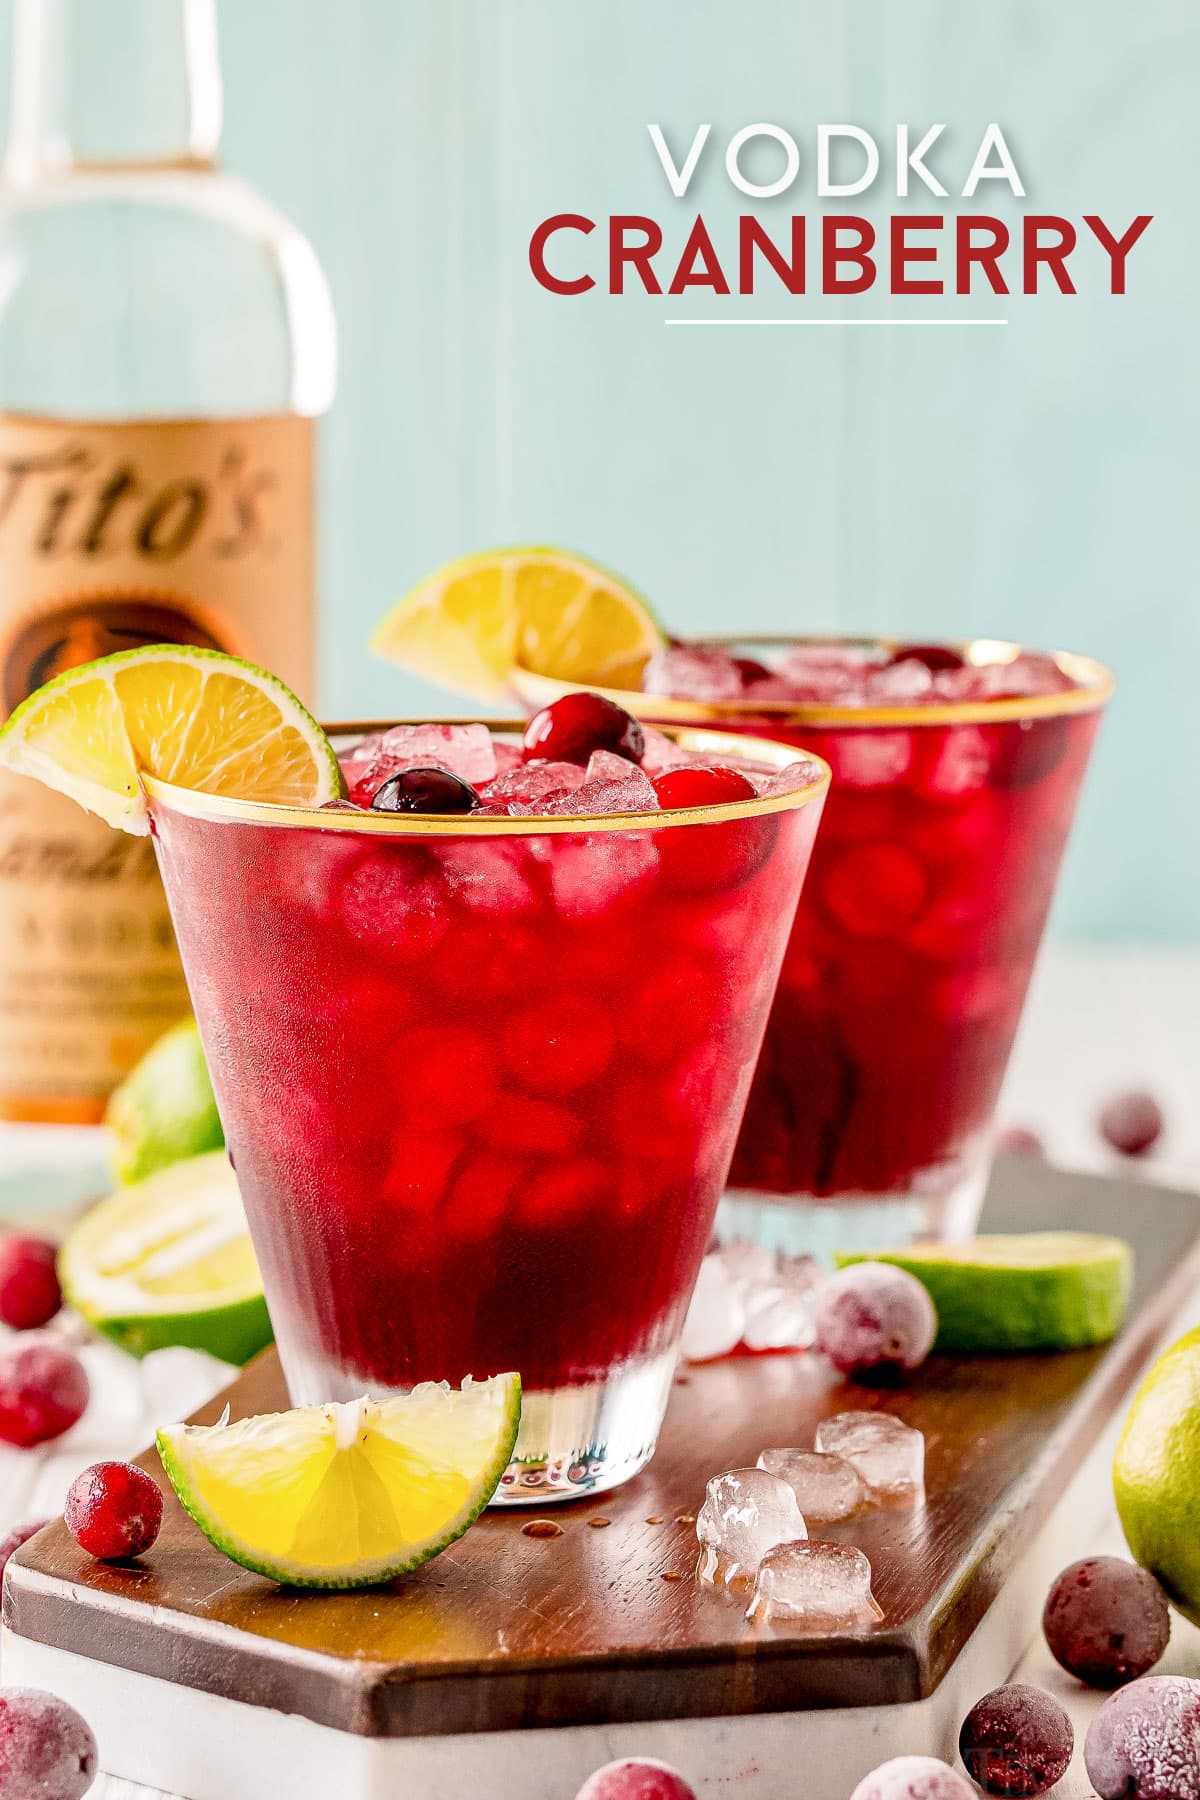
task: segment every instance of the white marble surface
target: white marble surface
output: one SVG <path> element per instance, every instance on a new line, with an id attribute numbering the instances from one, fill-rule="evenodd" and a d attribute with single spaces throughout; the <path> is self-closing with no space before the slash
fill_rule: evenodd
<path id="1" fill-rule="evenodd" d="M 1200 1189 L 1200 1018 L 1200 951 L 1058 948 L 1045 955 L 1034 984 L 1002 1107 L 1005 1122 L 1031 1124 L 1043 1133 L 1055 1162 L 1102 1172 L 1115 1161 L 1094 1133 L 1095 1112 L 1109 1093 L 1131 1085 L 1150 1087 L 1167 1110 L 1169 1125 L 1160 1153 L 1143 1167 L 1146 1176 Z M 57 1506 L 74 1470 L 102 1453 L 122 1455 L 148 1440 L 152 1424 L 205 1398 L 220 1370 L 177 1358 L 143 1364 L 141 1376 L 116 1352 L 92 1346 L 85 1353 L 103 1404 L 42 1457 L 0 1449 L 0 1524 Z M 66 1160 L 86 1166 L 95 1158 L 95 1136 L 71 1132 L 23 1133 L 0 1129 L 0 1172 L 11 1175 L 20 1167 L 60 1168 Z M 1042 1644 L 1033 1644 L 1016 1673 L 1057 1693 L 1075 1720 L 1079 1747 L 1099 1702 L 1059 1672 Z M 1177 1619 L 1165 1671 L 1200 1675 L 1200 1633 Z M 158 1792 L 103 1778 L 93 1790 L 93 1800 L 163 1800 Z M 1078 1754 L 1072 1771 L 1054 1793 L 1054 1800 L 1084 1800 L 1092 1794 Z M 1119 1529 L 1111 1512 L 1103 1530 L 1078 1550 L 1121 1550 Z M 572 1800 L 572 1795 L 547 1795 L 544 1800 Z"/>

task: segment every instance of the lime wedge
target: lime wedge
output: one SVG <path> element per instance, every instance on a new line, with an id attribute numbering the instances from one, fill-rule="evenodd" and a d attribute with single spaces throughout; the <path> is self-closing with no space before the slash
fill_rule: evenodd
<path id="1" fill-rule="evenodd" d="M 406 1396 L 380 1403 L 363 1399 L 202 1427 L 178 1425 L 159 1430 L 157 1441 L 164 1468 L 186 1510 L 211 1542 L 235 1562 L 284 1584 L 308 1588 L 347 1589 L 383 1583 L 426 1562 L 462 1535 L 487 1505 L 510 1461 L 521 1416 L 520 1377 L 506 1374 L 454 1390 L 446 1384 L 425 1383 Z"/>
<path id="2" fill-rule="evenodd" d="M 197 646 L 149 646 L 119 653 L 65 672 L 24 700 L 0 731 L 0 765 L 35 778 L 126 832 L 146 836 L 150 827 L 140 776 L 146 774 L 188 789 L 279 804 L 317 806 L 341 794 L 341 778 L 336 756 L 324 733 L 288 688 L 275 677 L 239 659 Z"/>
<path id="3" fill-rule="evenodd" d="M 59 1271 L 67 1301 L 97 1330 L 137 1357 L 169 1345 L 187 1345 L 233 1363 L 244 1363 L 272 1340 L 271 1326 L 235 1175 L 222 1151 L 180 1162 L 99 1202 L 72 1231 L 59 1254 Z"/>
<path id="4" fill-rule="evenodd" d="M 571 552 L 547 547 L 523 547 L 481 552 L 441 567 L 411 591 L 380 623 L 370 640 L 372 652 L 453 692 L 493 702 L 506 696 L 509 673 L 517 666 L 583 685 L 636 688 L 644 662 L 665 640 L 661 629 L 643 599 L 611 572 Z"/>
<path id="5" fill-rule="evenodd" d="M 118 1181 L 130 1184 L 174 1163 L 224 1146 L 224 1137 L 195 1020 L 188 1017 L 178 1023 L 157 1040 L 110 1097 L 105 1118 L 113 1139 L 112 1168 Z"/>
<path id="6" fill-rule="evenodd" d="M 889 1262 L 909 1271 L 927 1287 L 940 1320 L 936 1349 L 947 1352 L 996 1352 L 1083 1347 L 1112 1339 L 1124 1320 L 1131 1286 L 1132 1250 L 1123 1239 L 1081 1233 L 1048 1231 L 1039 1234 L 982 1236 L 962 1243 L 918 1243 L 903 1250 L 838 1255 L 838 1267 L 865 1260 Z"/>

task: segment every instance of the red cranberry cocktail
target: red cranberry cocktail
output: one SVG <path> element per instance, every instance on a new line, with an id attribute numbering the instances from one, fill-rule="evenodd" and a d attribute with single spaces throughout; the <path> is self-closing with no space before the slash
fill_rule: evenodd
<path id="1" fill-rule="evenodd" d="M 584 695 L 533 721 L 525 736 L 477 724 L 403 726 L 373 733 L 340 751 L 350 798 L 313 812 L 149 787 L 159 860 L 293 1400 L 305 1404 L 402 1391 L 419 1382 L 519 1370 L 526 1398 L 517 1455 L 497 1497 L 534 1500 L 616 1485 L 653 1453 L 685 1311 L 723 1186 L 829 778 L 822 764 L 780 747 L 696 731 L 669 738 Z"/>
<path id="2" fill-rule="evenodd" d="M 1101 710 L 1112 686 L 1106 671 L 1084 657 L 1035 655 L 1000 643 L 909 645 L 830 641 L 670 646 L 650 660 L 640 696 L 617 695 L 646 718 L 695 721 L 805 746 L 829 762 L 834 780 L 732 1166 L 727 1223 L 766 1242 L 825 1249 L 880 1246 L 924 1233 L 959 1236 L 972 1230 L 986 1175 L 994 1109 Z M 543 698 L 552 684 L 523 676 L 522 692 Z M 800 1211 L 777 1204 L 794 1198 L 812 1203 Z"/>

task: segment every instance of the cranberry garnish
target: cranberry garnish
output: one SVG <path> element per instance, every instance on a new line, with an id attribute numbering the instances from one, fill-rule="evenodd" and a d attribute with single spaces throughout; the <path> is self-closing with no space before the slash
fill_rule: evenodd
<path id="1" fill-rule="evenodd" d="M 581 690 L 562 697 L 533 716 L 526 727 L 523 742 L 523 757 L 526 762 L 537 759 L 586 765 L 593 751 L 607 750 L 639 764 L 644 752 L 644 733 L 640 722 L 615 703 L 597 694 Z"/>
<path id="2" fill-rule="evenodd" d="M 904 645 L 894 653 L 890 660 L 891 665 L 912 660 L 919 661 L 933 673 L 955 670 L 964 666 L 964 657 L 949 646 L 933 644 Z"/>
<path id="3" fill-rule="evenodd" d="M 0 1586 L 3 1581 L 3 1574 L 10 1558 L 25 1542 L 51 1522 L 48 1518 L 23 1523 L 15 1527 L 0 1543 Z"/>
<path id="4" fill-rule="evenodd" d="M 1154 1146 L 1164 1131 L 1165 1122 L 1162 1108 L 1151 1094 L 1141 1091 L 1132 1091 L 1115 1096 L 1104 1105 L 1099 1116 L 1099 1129 L 1104 1139 L 1121 1154 L 1131 1157 L 1146 1155 Z"/>
<path id="5" fill-rule="evenodd" d="M 426 814 L 461 814 L 473 811 L 479 804 L 475 789 L 461 777 L 441 768 L 431 766 L 406 769 L 388 778 L 375 793 L 371 802 L 371 810 L 394 813 L 412 812 Z"/>
<path id="6" fill-rule="evenodd" d="M 89 1725 L 71 1706 L 51 1693 L 31 1688 L 6 1687 L 0 1690 L 0 1794 L 39 1800 L 79 1800 L 93 1788 L 98 1768 L 97 1744 Z"/>
<path id="7" fill-rule="evenodd" d="M 87 1375 L 79 1359 L 50 1336 L 28 1335 L 7 1344 L 0 1353 L 0 1440 L 25 1448 L 56 1438 L 76 1423 L 86 1409 L 90 1393 Z"/>
<path id="8" fill-rule="evenodd" d="M 15 1235 L 0 1240 L 0 1321 L 14 1330 L 36 1329 L 46 1324 L 62 1307 L 62 1294 L 56 1270 L 56 1249 L 51 1243 L 36 1237 Z"/>
<path id="9" fill-rule="evenodd" d="M 695 764 L 678 767 L 657 777 L 653 783 L 661 810 L 674 810 L 728 803 L 755 798 L 755 788 L 740 772 L 729 768 Z"/>
<path id="10" fill-rule="evenodd" d="M 164 1496 L 151 1476 L 133 1464 L 108 1460 L 88 1467 L 76 1478 L 67 1495 L 63 1520 L 81 1548 L 100 1560 L 113 1561 L 139 1556 L 153 1545 L 161 1528 Z"/>
<path id="11" fill-rule="evenodd" d="M 756 659 L 745 657 L 733 658 L 735 666 L 742 677 L 744 683 L 748 684 L 761 680 L 770 678 L 772 671 Z"/>

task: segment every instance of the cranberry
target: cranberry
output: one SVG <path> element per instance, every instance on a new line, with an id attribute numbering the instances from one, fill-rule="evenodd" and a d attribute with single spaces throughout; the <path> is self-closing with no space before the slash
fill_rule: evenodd
<path id="1" fill-rule="evenodd" d="M 646 744 L 641 723 L 615 703 L 595 693 L 580 691 L 562 697 L 533 716 L 526 727 L 523 742 L 523 760 L 548 760 L 586 765 L 593 751 L 604 749 L 639 764 Z"/>
<path id="2" fill-rule="evenodd" d="M 0 1586 L 3 1581 L 3 1574 L 10 1558 L 29 1539 L 51 1522 L 48 1518 L 34 1521 L 29 1521 L 15 1527 L 0 1543 Z"/>
<path id="3" fill-rule="evenodd" d="M 117 1561 L 139 1556 L 153 1545 L 161 1527 L 163 1512 L 163 1493 L 149 1474 L 132 1464 L 116 1461 L 98 1462 L 82 1472 L 72 1484 L 65 1502 L 64 1521 L 81 1548 L 100 1560 Z"/>
<path id="4" fill-rule="evenodd" d="M 59 1437 L 81 1418 L 89 1400 L 89 1380 L 78 1357 L 48 1336 L 26 1336 L 0 1350 L 0 1440 L 25 1448 Z"/>
<path id="5" fill-rule="evenodd" d="M 660 808 L 664 810 L 675 810 L 728 803 L 755 798 L 755 789 L 745 776 L 730 768 L 695 764 L 679 766 L 655 778 L 653 784 Z"/>
<path id="6" fill-rule="evenodd" d="M 1164 1592 L 1152 1574 L 1121 1558 L 1104 1556 L 1085 1559 L 1066 1568 L 1053 1583 L 1044 1609 L 1043 1628 L 1048 1646 L 1058 1663 L 1093 1689 L 1115 1688 L 1146 1675 L 1166 1651 L 1170 1633 L 1170 1615 Z"/>
<path id="7" fill-rule="evenodd" d="M 771 679 L 772 671 L 756 659 L 744 657 L 737 657 L 732 660 L 746 686 L 761 680 Z"/>
<path id="8" fill-rule="evenodd" d="M 14 1235 L 0 1240 L 0 1321 L 16 1330 L 36 1329 L 46 1324 L 62 1307 L 62 1293 L 56 1270 L 56 1248 L 50 1243 L 37 1237 Z"/>
<path id="9" fill-rule="evenodd" d="M 624 1759 L 606 1765 L 593 1773 L 579 1791 L 576 1800 L 697 1800 L 693 1788 L 677 1771 L 660 1761 L 645 1759 Z"/>
<path id="10" fill-rule="evenodd" d="M 956 670 L 964 666 L 964 659 L 961 654 L 948 646 L 935 644 L 904 645 L 894 653 L 890 660 L 892 665 L 907 661 L 919 661 L 932 673 Z"/>
<path id="11" fill-rule="evenodd" d="M 0 1690 L 0 1794 L 36 1800 L 79 1800 L 92 1786 L 99 1766 L 95 1737 L 82 1717 L 68 1704 L 52 1694 L 35 1689 L 12 1687 Z"/>
<path id="12" fill-rule="evenodd" d="M 1126 1156 L 1137 1157 L 1144 1155 L 1152 1149 L 1162 1134 L 1165 1124 L 1163 1112 L 1157 1101 L 1148 1092 L 1132 1091 L 1113 1097 L 1103 1108 L 1099 1117 L 1100 1134 L 1113 1148 Z"/>
<path id="13" fill-rule="evenodd" d="M 863 1262 L 841 1269 L 824 1284 L 818 1294 L 815 1318 L 816 1346 L 841 1374 L 864 1378 L 868 1376 L 887 1378 L 915 1369 L 927 1358 L 936 1337 L 937 1315 L 927 1289 L 909 1272 L 886 1263 Z"/>
<path id="14" fill-rule="evenodd" d="M 965 1720 L 960 1733 L 959 1750 L 969 1775 L 986 1794 L 1024 1800 L 1044 1793 L 1062 1779 L 1070 1763 L 1074 1746 L 1073 1727 L 1063 1707 L 1047 1693 L 1031 1685 L 1015 1683 L 996 1689 L 976 1703 Z"/>
<path id="15" fill-rule="evenodd" d="M 461 777 L 441 768 L 430 766 L 405 769 L 387 779 L 374 794 L 371 803 L 371 810 L 393 813 L 462 814 L 473 811 L 478 805 L 478 797 L 473 787 Z"/>
<path id="16" fill-rule="evenodd" d="M 1017 1125 L 1004 1128 L 1000 1133 L 997 1141 L 999 1149 L 1010 1154 L 1044 1159 L 1047 1155 L 1044 1142 L 1038 1133 L 1031 1128 Z"/>

